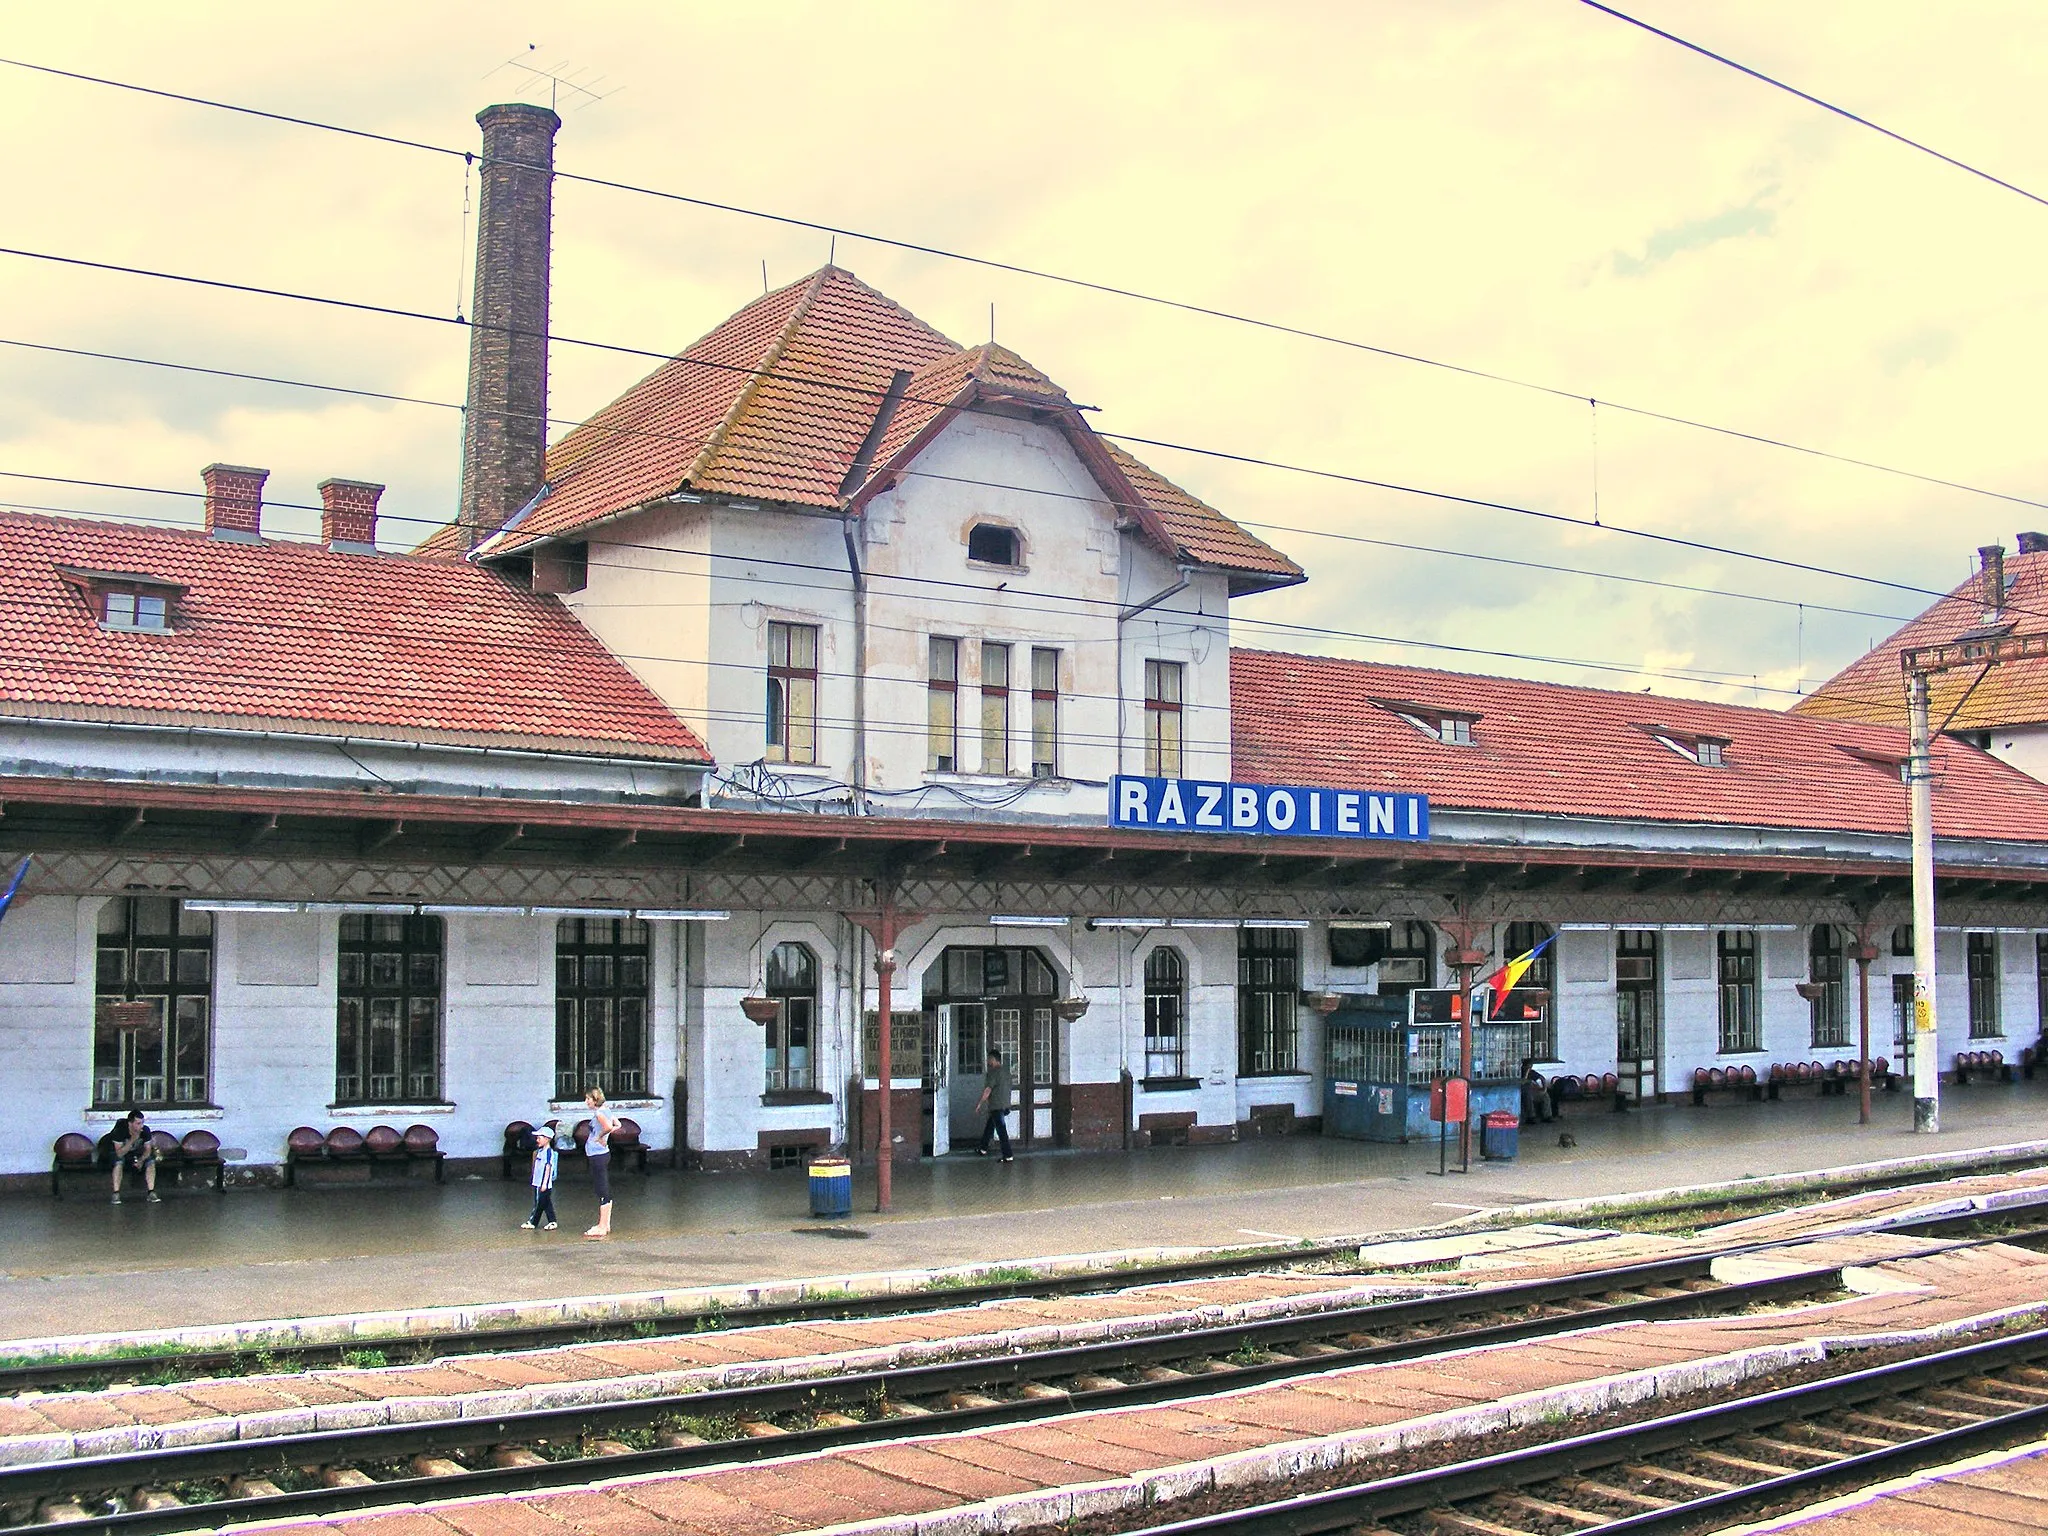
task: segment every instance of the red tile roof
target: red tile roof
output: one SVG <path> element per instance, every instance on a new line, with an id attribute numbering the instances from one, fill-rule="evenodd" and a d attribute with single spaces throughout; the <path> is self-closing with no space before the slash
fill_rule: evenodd
<path id="1" fill-rule="evenodd" d="M 1773 710 L 1354 661 L 1238 650 L 1232 654 L 1233 777 L 1239 780 L 1421 792 L 1438 808 L 1633 820 L 1904 835 L 1907 824 L 1906 792 L 1895 767 L 1907 748 L 1903 730 L 1785 714 Z M 1940 836 L 2048 842 L 2048 787 L 1962 742 L 1944 741 L 1936 746 L 1936 827 Z M 1385 706 L 1398 702 L 1479 717 L 1471 747 L 1438 742 Z M 1726 739 L 1726 767 L 1704 767 L 1662 744 L 1644 727 L 1660 727 L 1676 736 Z"/>
<path id="2" fill-rule="evenodd" d="M 1062 417 L 1066 428 L 1104 446 L 1115 461 L 1103 466 L 1111 496 L 1132 501 L 1132 512 L 1174 555 L 1240 573 L 1260 586 L 1301 580 L 1300 566 L 1091 432 L 1059 386 L 1015 353 L 993 344 L 965 350 L 842 268 L 829 267 L 751 303 L 564 437 L 546 455 L 547 496 L 484 548 L 488 554 L 510 554 L 544 538 L 566 536 L 680 490 L 837 510 L 849 497 L 842 489 L 896 372 L 911 374 L 901 403 L 870 457 L 868 482 L 904 469 L 921 433 L 944 412 L 992 395 L 1026 400 Z M 456 538 L 443 530 L 422 543 L 420 554 L 456 553 Z"/>
<path id="3" fill-rule="evenodd" d="M 0 512 L 0 715 L 218 725 L 707 762 L 704 744 L 560 605 L 468 563 L 340 553 L 313 544 L 228 542 L 189 531 Z M 84 590 L 61 570 L 132 574 L 180 586 L 170 634 L 111 631 L 97 623 Z"/>
<path id="4" fill-rule="evenodd" d="M 1905 725 L 1906 699 L 1899 655 L 1902 650 L 1946 642 L 1981 625 L 1985 617 L 1981 574 L 1971 578 L 1792 707 L 1799 714 L 1821 718 L 1861 720 Z M 1936 725 L 1948 718 L 1950 731 L 2048 723 L 2048 659 L 2003 662 L 1981 675 L 1976 667 L 1939 675 L 1930 684 L 1931 714 Z M 2006 584 L 2002 620 L 2011 622 L 2013 635 L 2048 633 L 2048 552 L 2007 556 L 2004 565 Z"/>

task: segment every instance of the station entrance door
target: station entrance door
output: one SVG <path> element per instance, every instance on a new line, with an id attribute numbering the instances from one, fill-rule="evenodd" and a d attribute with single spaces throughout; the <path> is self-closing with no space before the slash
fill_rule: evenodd
<path id="1" fill-rule="evenodd" d="M 1053 1086 L 1057 1079 L 1058 1029 L 1052 1005 L 1057 992 L 1057 974 L 1041 952 L 1033 948 L 961 946 L 947 948 L 924 975 L 924 1000 L 928 1011 L 948 1028 L 950 1073 L 942 1092 L 953 1150 L 964 1150 L 978 1142 L 985 1116 L 976 1112 L 989 1052 L 993 1049 L 1009 1067 L 1015 1087 L 1015 1112 L 1007 1123 L 1018 1147 L 1050 1146 L 1053 1133 Z"/>
<path id="2" fill-rule="evenodd" d="M 1616 1068 L 1620 1091 L 1634 1101 L 1655 1101 L 1660 1091 L 1658 1074 L 1661 1049 L 1659 1006 L 1658 937 L 1655 931 L 1621 931 L 1616 934 L 1617 1009 Z"/>

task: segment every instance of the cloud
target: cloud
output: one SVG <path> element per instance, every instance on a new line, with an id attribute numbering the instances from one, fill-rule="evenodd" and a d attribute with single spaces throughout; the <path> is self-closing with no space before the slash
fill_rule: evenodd
<path id="1" fill-rule="evenodd" d="M 1683 254 L 1699 251 L 1723 242 L 1754 235 L 1770 235 L 1776 228 L 1776 213 L 1763 204 L 1770 192 L 1763 192 L 1746 204 L 1709 216 L 1655 231 L 1644 243 L 1640 257 L 1617 251 L 1612 258 L 1612 270 L 1620 277 L 1640 276 Z"/>

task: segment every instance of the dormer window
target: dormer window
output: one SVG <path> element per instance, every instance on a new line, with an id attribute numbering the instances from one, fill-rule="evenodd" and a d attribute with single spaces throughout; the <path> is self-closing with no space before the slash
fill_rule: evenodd
<path id="1" fill-rule="evenodd" d="M 111 629 L 165 632 L 169 630 L 169 604 L 167 595 L 161 591 L 133 588 L 106 588 L 101 593 L 101 624 Z"/>
<path id="2" fill-rule="evenodd" d="M 1411 702 L 1374 700 L 1378 706 L 1397 715 L 1420 732 L 1446 745 L 1470 747 L 1476 744 L 1475 728 L 1481 716 L 1472 712 L 1452 710 Z"/>
<path id="3" fill-rule="evenodd" d="M 168 633 L 173 629 L 178 601 L 184 589 L 180 584 L 134 573 L 94 571 L 59 566 L 57 574 L 83 596 L 94 621 L 104 629 L 127 632 Z"/>
<path id="4" fill-rule="evenodd" d="M 1019 536 L 1014 529 L 991 523 L 981 523 L 971 527 L 967 542 L 967 555 L 970 562 L 1014 568 L 1021 565 Z"/>
<path id="5" fill-rule="evenodd" d="M 1640 727 L 1667 749 L 1701 766 L 1715 768 L 1727 767 L 1727 750 L 1732 744 L 1731 739 L 1672 729 L 1655 725 Z"/>
<path id="6" fill-rule="evenodd" d="M 1862 747 L 1836 743 L 1836 749 L 1853 760 L 1863 764 L 1902 782 L 1906 780 L 1907 759 L 1902 755 Z"/>

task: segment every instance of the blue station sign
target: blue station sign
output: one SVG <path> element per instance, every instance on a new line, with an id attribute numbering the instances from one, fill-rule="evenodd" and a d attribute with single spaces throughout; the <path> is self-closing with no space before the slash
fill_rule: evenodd
<path id="1" fill-rule="evenodd" d="M 1118 828 L 1291 836 L 1407 840 L 1426 840 L 1429 835 L 1428 799 L 1423 795 L 1117 775 L 1111 781 L 1109 824 Z"/>

